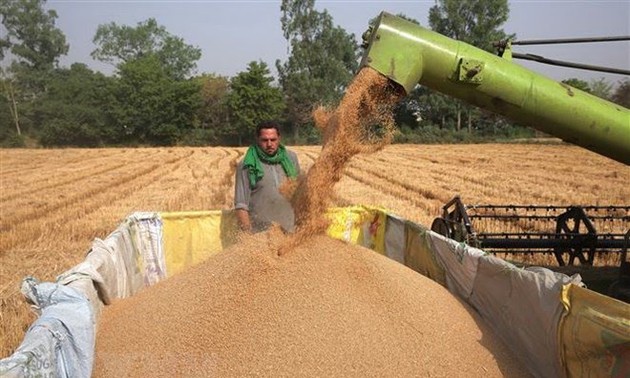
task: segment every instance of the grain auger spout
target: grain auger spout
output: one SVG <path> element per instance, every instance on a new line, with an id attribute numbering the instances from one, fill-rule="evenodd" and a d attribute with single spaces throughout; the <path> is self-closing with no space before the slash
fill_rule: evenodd
<path id="1" fill-rule="evenodd" d="M 363 36 L 365 50 L 361 66 L 369 66 L 400 85 L 408 93 L 418 84 L 425 86 L 479 107 L 502 115 L 522 124 L 550 134 L 630 166 L 630 110 L 531 71 L 510 61 L 509 46 L 502 58 L 460 41 L 454 40 L 396 16 L 383 12 Z"/>

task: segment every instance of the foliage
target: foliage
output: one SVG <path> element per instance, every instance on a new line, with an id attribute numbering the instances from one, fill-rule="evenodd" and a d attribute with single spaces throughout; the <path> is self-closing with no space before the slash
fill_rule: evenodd
<path id="1" fill-rule="evenodd" d="M 33 99 L 45 90 L 47 76 L 57 65 L 59 57 L 66 54 L 69 48 L 65 41 L 65 35 L 55 26 L 56 12 L 52 10 L 46 11 L 43 8 L 45 1 L 41 0 L 22 0 L 18 1 L 2 0 L 0 4 L 0 14 L 6 33 L 1 44 L 3 50 L 0 54 L 4 57 L 7 48 L 15 59 L 12 63 L 9 70 L 19 81 L 21 89 L 27 99 Z"/>
<path id="2" fill-rule="evenodd" d="M 97 129 L 86 123 L 80 123 L 72 119 L 55 118 L 48 121 L 43 129 L 41 133 L 40 142 L 43 146 L 59 146 L 82 147 L 96 147 L 100 145 L 100 136 Z"/>
<path id="3" fill-rule="evenodd" d="M 199 84 L 193 80 L 175 80 L 165 68 L 158 57 L 153 54 L 145 57 L 124 63 L 119 67 L 119 77 L 114 86 L 108 109 L 115 131 L 121 143 L 137 142 L 158 145 L 172 145 L 177 143 L 186 129 L 192 128 L 194 117 L 200 105 Z"/>
<path id="4" fill-rule="evenodd" d="M 418 86 L 412 93 L 417 102 L 418 106 L 416 111 L 416 115 L 419 120 L 419 125 L 436 125 L 441 128 L 447 128 L 453 125 L 451 120 L 455 119 L 458 105 L 454 99 L 450 97 L 422 86 Z"/>
<path id="5" fill-rule="evenodd" d="M 193 79 L 200 85 L 201 104 L 196 115 L 195 128 L 199 129 L 189 135 L 186 144 L 192 143 L 196 145 L 210 143 L 219 144 L 222 136 L 228 135 L 234 131 L 230 129 L 229 110 L 227 102 L 227 98 L 230 88 L 230 81 L 227 77 L 211 74 L 204 74 Z M 205 138 L 202 140 L 195 140 L 199 138 Z"/>
<path id="6" fill-rule="evenodd" d="M 158 25 L 155 19 L 151 18 L 133 27 L 111 23 L 99 26 L 93 40 L 97 47 L 92 53 L 93 58 L 116 65 L 118 77 L 110 92 L 111 96 L 106 106 L 111 133 L 117 143 L 137 143 L 157 145 L 173 145 L 178 143 L 185 137 L 189 140 L 193 126 L 203 124 L 203 114 L 198 113 L 202 103 L 203 82 L 195 79 L 186 79 L 196 67 L 196 62 L 201 56 L 201 49 L 185 44 L 182 39 L 169 33 L 163 26 Z"/>
<path id="7" fill-rule="evenodd" d="M 612 84 L 607 81 L 604 77 L 597 79 L 593 79 L 588 82 L 577 78 L 571 78 L 563 80 L 561 82 L 575 88 L 591 94 L 603 99 L 607 100 L 611 100 L 613 95 L 612 90 Z"/>
<path id="8" fill-rule="evenodd" d="M 114 80 L 92 71 L 85 64 L 75 63 L 68 69 L 57 69 L 51 75 L 48 90 L 37 103 L 33 110 L 33 121 L 41 125 L 40 142 L 45 146 L 99 146 L 113 138 L 107 127 L 108 123 L 104 105 L 107 100 L 107 94 Z"/>
<path id="9" fill-rule="evenodd" d="M 192 128 L 192 129 L 185 130 L 182 134 L 179 144 L 187 146 L 212 146 L 228 144 L 230 143 L 223 143 L 221 137 L 217 134 L 215 130 L 211 129 Z"/>
<path id="10" fill-rule="evenodd" d="M 48 80 L 53 69 L 57 66 L 59 57 L 66 54 L 69 48 L 66 42 L 64 34 L 54 25 L 58 14 L 53 10 L 44 10 L 45 0 L 0 0 L 0 15 L 5 33 L 0 36 L 0 57 L 4 63 L 8 51 L 11 55 L 11 64 L 0 69 L 0 79 L 2 83 L 1 95 L 7 100 L 5 106 L 9 106 L 11 117 L 11 122 L 15 127 L 15 131 L 18 136 L 29 127 L 22 126 L 23 120 L 29 126 L 29 113 L 36 100 L 46 91 Z"/>
<path id="11" fill-rule="evenodd" d="M 26 144 L 25 139 L 23 135 L 18 135 L 14 133 L 9 133 L 6 137 L 0 135 L 0 147 L 5 148 L 22 148 L 26 146 Z"/>
<path id="12" fill-rule="evenodd" d="M 620 82 L 618 86 L 615 91 L 611 97 L 611 101 L 630 109 L 630 80 L 626 79 L 624 81 Z"/>
<path id="13" fill-rule="evenodd" d="M 99 26 L 93 40 L 97 47 L 92 53 L 92 57 L 98 60 L 114 64 L 119 67 L 123 64 L 149 56 L 155 56 L 169 76 L 175 79 L 183 79 L 191 74 L 196 69 L 196 63 L 201 57 L 201 49 L 184 43 L 183 39 L 170 34 L 163 26 L 158 25 L 155 19 L 151 18 L 134 27 L 119 25 L 113 22 Z"/>
<path id="14" fill-rule="evenodd" d="M 253 61 L 248 64 L 247 71 L 238 73 L 231 81 L 231 90 L 228 95 L 227 102 L 229 110 L 231 130 L 225 129 L 237 142 L 241 146 L 245 139 L 251 141 L 257 123 L 268 120 L 277 120 L 281 115 L 285 106 L 280 89 L 272 86 L 273 78 L 266 63 Z"/>
<path id="15" fill-rule="evenodd" d="M 613 85 L 607 81 L 602 77 L 598 79 L 593 79 L 589 81 L 589 85 L 592 94 L 603 99 L 609 100 L 611 98 Z"/>
<path id="16" fill-rule="evenodd" d="M 589 93 L 591 92 L 591 89 L 589 85 L 586 81 L 580 79 L 574 78 L 571 78 L 563 80 L 561 82 L 572 87 L 583 91 Z"/>
<path id="17" fill-rule="evenodd" d="M 254 125 L 263 120 L 276 119 L 282 124 L 285 140 L 295 144 L 320 143 L 320 134 L 312 125 L 311 110 L 318 105 L 336 106 L 358 67 L 358 46 L 353 35 L 335 25 L 329 12 L 315 10 L 315 0 L 283 0 L 281 4 L 281 27 L 291 49 L 287 61 L 276 61 L 280 89 L 276 86 L 267 65 L 262 62 L 251 61 L 246 70 L 231 78 L 213 74 L 205 74 L 191 78 L 202 51 L 173 35 L 151 18 L 132 26 L 109 23 L 98 26 L 94 39 L 93 58 L 116 65 L 116 73 L 109 77 L 93 71 L 83 64 L 74 64 L 69 68 L 58 68 L 58 60 L 69 48 L 62 32 L 55 25 L 57 16 L 54 10 L 48 10 L 45 0 L 0 0 L 0 13 L 4 35 L 0 35 L 0 58 L 11 60 L 0 71 L 0 146 L 22 146 L 34 140 L 46 146 L 98 146 L 115 144 L 132 145 L 241 145 L 252 140 Z M 502 119 L 419 85 L 396 109 L 396 120 L 403 130 L 398 139 L 427 142 L 438 141 L 452 142 L 493 139 L 520 135 L 523 130 Z M 473 0 L 465 2 L 438 0 L 431 10 L 430 21 L 434 30 L 486 49 L 493 40 L 504 39 L 505 33 L 499 27 L 506 20 L 509 9 L 505 0 Z M 586 84 L 594 94 L 628 105 L 630 83 L 624 81 L 613 93 L 610 85 L 602 79 Z M 406 20 L 418 21 L 401 14 Z"/>
<path id="18" fill-rule="evenodd" d="M 2 102 L 0 105 L 0 112 L 4 112 L 8 115 L 5 121 L 8 129 L 8 124 L 14 125 L 16 134 L 21 136 L 20 115 L 18 105 L 19 90 L 17 87 L 17 83 L 15 79 L 7 76 L 5 71 L 0 67 L 0 91 Z"/>
<path id="19" fill-rule="evenodd" d="M 57 65 L 59 57 L 66 54 L 69 48 L 66 43 L 64 34 L 55 26 L 56 12 L 52 10 L 44 11 L 45 0 L 0 0 L 0 15 L 2 19 L 2 24 L 7 31 L 0 44 L 0 57 L 4 59 L 4 50 L 9 49 L 12 55 L 16 58 L 14 70 L 23 69 L 29 71 L 47 72 Z"/>
<path id="20" fill-rule="evenodd" d="M 311 112 L 317 104 L 335 106 L 356 72 L 358 65 L 358 45 L 353 35 L 348 33 L 342 28 L 333 24 L 333 19 L 327 11 L 318 11 L 314 8 L 315 0 L 283 0 L 281 6 L 282 16 L 281 20 L 283 33 L 289 43 L 291 51 L 286 62 L 275 61 L 280 83 L 287 101 L 288 118 L 293 127 L 294 137 L 299 138 L 299 131 L 302 126 L 311 124 Z"/>
<path id="21" fill-rule="evenodd" d="M 394 140 L 394 143 L 429 144 L 440 144 L 447 143 L 451 144 L 462 143 L 474 143 L 495 142 L 519 138 L 529 139 L 534 137 L 534 131 L 531 129 L 503 123 L 503 126 L 499 125 L 496 132 L 492 134 L 476 133 L 471 133 L 464 130 L 458 131 L 452 128 L 445 128 L 432 125 L 429 125 L 413 129 L 406 125 L 402 125 Z"/>
<path id="22" fill-rule="evenodd" d="M 0 96 L 0 147 L 24 147 L 24 139 L 23 135 L 18 134 L 13 126 L 13 119 L 8 102 L 6 98 Z"/>
<path id="23" fill-rule="evenodd" d="M 502 40 L 508 37 L 500 27 L 508 20 L 509 14 L 508 0 L 469 0 L 465 1 L 455 0 L 437 0 L 435 5 L 429 9 L 429 24 L 434 31 L 447 36 L 467 43 L 490 52 L 494 51 L 492 42 Z"/>

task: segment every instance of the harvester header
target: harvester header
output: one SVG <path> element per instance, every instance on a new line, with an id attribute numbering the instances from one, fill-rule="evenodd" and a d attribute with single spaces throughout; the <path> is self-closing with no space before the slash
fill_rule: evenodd
<path id="1" fill-rule="evenodd" d="M 500 57 L 473 46 L 447 37 L 399 17 L 383 12 L 363 35 L 363 46 L 365 50 L 361 65 L 371 67 L 401 86 L 408 93 L 418 84 L 425 86 L 479 107 L 502 115 L 522 124 L 558 137 L 569 143 L 575 144 L 630 166 L 630 110 L 618 105 L 538 74 L 512 62 L 509 46 Z"/>

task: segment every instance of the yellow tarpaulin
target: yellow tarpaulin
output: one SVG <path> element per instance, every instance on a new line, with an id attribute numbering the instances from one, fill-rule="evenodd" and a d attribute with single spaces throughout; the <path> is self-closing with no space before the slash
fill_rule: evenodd
<path id="1" fill-rule="evenodd" d="M 561 321 L 559 331 L 561 352 L 568 377 L 630 377 L 630 305 L 575 285 L 568 284 L 563 287 L 562 296 L 562 302 L 567 312 Z"/>
<path id="2" fill-rule="evenodd" d="M 220 211 L 179 212 L 171 212 L 159 213 L 163 223 L 163 243 L 166 267 L 168 277 L 177 274 L 187 267 L 201 262 L 234 243 L 238 228 L 235 217 L 232 211 Z M 379 209 L 360 206 L 330 209 L 327 214 L 332 221 L 327 233 L 332 237 L 370 248 L 384 255 L 385 248 L 385 233 L 386 213 Z"/>
<path id="3" fill-rule="evenodd" d="M 381 254 L 385 254 L 385 235 L 387 215 L 386 212 L 380 209 L 362 206 L 352 206 L 354 207 L 336 208 L 332 208 L 328 210 L 327 215 L 331 221 L 326 233 L 331 237 L 351 243 L 369 248 Z"/>
<path id="4" fill-rule="evenodd" d="M 234 243 L 237 229 L 236 218 L 232 211 L 225 211 L 218 210 L 214 211 L 182 212 L 171 212 L 159 213 L 163 223 L 163 243 L 166 265 L 167 277 L 173 276 L 185 268 L 203 261 Z"/>

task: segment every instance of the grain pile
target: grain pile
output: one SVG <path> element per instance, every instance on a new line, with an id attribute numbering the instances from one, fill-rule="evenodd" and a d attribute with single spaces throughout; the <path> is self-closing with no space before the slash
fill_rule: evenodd
<path id="1" fill-rule="evenodd" d="M 176 376 L 450 376 L 526 376 L 523 371 L 494 336 L 475 315 L 441 286 L 401 265 L 371 251 L 322 236 L 313 237 L 285 256 L 277 256 L 285 237 L 272 232 L 253 236 L 207 261 L 134 296 L 114 304 L 104 312 L 97 339 L 95 376 L 171 377 Z"/>
<path id="2" fill-rule="evenodd" d="M 324 215 L 335 183 L 339 181 L 347 163 L 358 153 L 376 151 L 390 142 L 393 129 L 391 107 L 399 96 L 383 77 L 370 70 L 362 70 L 349 88 L 340 106 L 333 111 L 319 109 L 313 114 L 324 134 L 325 144 L 319 157 L 306 175 L 299 180 L 292 199 L 296 211 L 297 233 L 288 237 L 277 229 L 255 235 L 245 236 L 241 242 L 201 264 L 107 308 L 100 321 L 96 349 L 95 376 L 317 376 L 526 376 L 523 369 L 466 305 L 454 298 L 445 288 L 397 263 L 363 248 L 346 244 L 323 235 L 327 225 Z"/>

